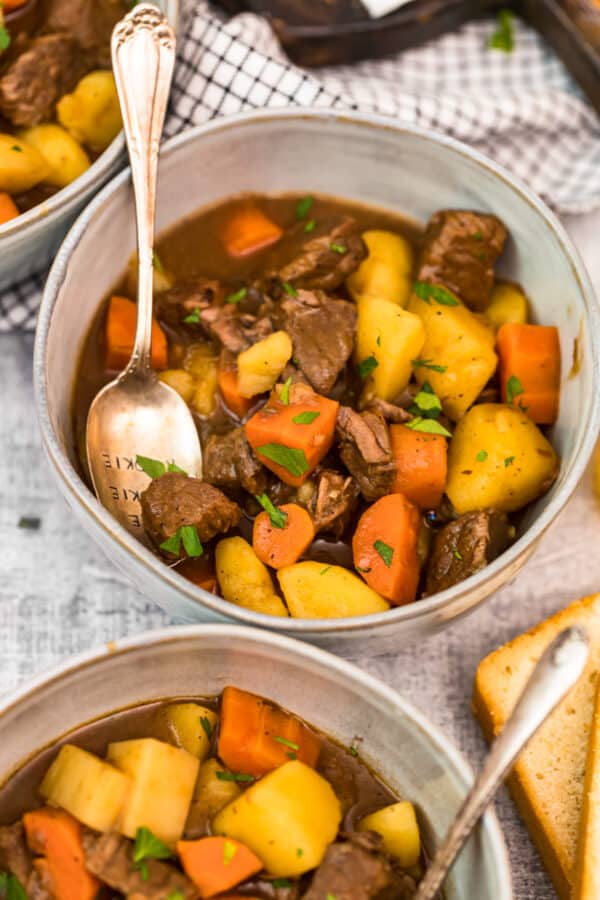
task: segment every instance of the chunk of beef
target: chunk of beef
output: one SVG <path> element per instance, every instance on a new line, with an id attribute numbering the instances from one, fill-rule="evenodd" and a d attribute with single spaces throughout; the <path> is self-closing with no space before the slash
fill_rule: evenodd
<path id="1" fill-rule="evenodd" d="M 34 863 L 35 867 L 26 882 L 21 881 L 25 886 L 28 900 L 55 900 L 55 893 L 53 883 L 49 874 L 47 861 L 42 858 L 37 858 Z"/>
<path id="2" fill-rule="evenodd" d="M 144 526 L 148 535 L 157 548 L 176 533 L 181 526 L 195 526 L 201 543 L 207 541 L 216 535 L 227 531 L 238 523 L 241 516 L 239 507 L 215 487 L 200 480 L 177 472 L 168 472 L 158 478 L 153 480 L 141 496 L 142 513 Z M 179 555 L 185 556 L 183 545 Z"/>
<path id="3" fill-rule="evenodd" d="M 88 63 L 88 70 L 96 67 L 111 68 L 110 40 L 113 28 L 122 17 L 127 10 L 128 4 L 122 0 L 50 0 L 47 9 L 44 30 L 49 33 L 64 32 L 73 36 L 85 52 Z"/>
<path id="4" fill-rule="evenodd" d="M 0 826 L 0 871 L 7 871 L 15 875 L 24 886 L 26 884 L 32 871 L 32 863 L 25 837 L 23 825 L 19 821 L 9 826 Z"/>
<path id="5" fill-rule="evenodd" d="M 362 494 L 366 500 L 373 501 L 390 492 L 395 475 L 395 465 L 393 459 L 389 431 L 384 418 L 379 412 L 370 409 L 360 413 L 342 405 L 337 413 L 336 432 L 340 443 L 339 450 L 342 461 L 356 480 Z"/>
<path id="6" fill-rule="evenodd" d="M 225 287 L 217 280 L 200 277 L 189 281 L 184 282 L 158 294 L 155 299 L 156 310 L 158 318 L 170 325 L 177 326 L 181 324 L 185 318 L 206 309 L 214 303 L 219 303 L 225 294 Z"/>
<path id="7" fill-rule="evenodd" d="M 338 540 L 342 536 L 347 526 L 359 494 L 359 488 L 354 478 L 330 469 L 324 469 L 319 472 L 316 488 L 311 504 L 311 511 L 317 532 L 331 532 Z"/>
<path id="8" fill-rule="evenodd" d="M 73 89 L 78 81 L 89 67 L 81 48 L 73 37 L 67 34 L 49 34 L 34 39 L 27 49 L 14 60 L 0 79 L 0 111 L 14 126 L 29 127 L 53 118 L 57 101 L 66 93 Z"/>
<path id="9" fill-rule="evenodd" d="M 272 273 L 272 278 L 280 283 L 289 283 L 296 287 L 310 290 L 319 289 L 330 291 L 339 287 L 367 255 L 367 248 L 360 234 L 359 226 L 353 218 L 336 216 L 322 221 L 313 232 L 307 234 L 304 229 L 304 223 L 300 223 L 289 235 L 287 246 L 280 244 L 277 253 L 284 254 L 289 247 L 290 261 L 276 273 Z"/>
<path id="10" fill-rule="evenodd" d="M 343 300 L 330 298 L 324 292 L 300 290 L 297 297 L 290 297 L 281 304 L 285 316 L 284 329 L 292 338 L 294 356 L 302 370 L 316 390 L 325 393 L 330 391 L 353 351 L 357 319 L 356 305 Z"/>
<path id="11" fill-rule="evenodd" d="M 268 316 L 257 318 L 250 314 L 240 314 L 234 303 L 223 306 L 211 306 L 200 313 L 201 322 L 207 329 L 210 335 L 220 341 L 225 349 L 236 355 L 270 334 L 273 330 L 272 322 Z"/>
<path id="12" fill-rule="evenodd" d="M 96 834 L 87 830 L 83 838 L 86 865 L 89 871 L 96 876 L 105 884 L 130 898 L 134 895 L 141 900 L 166 900 L 174 892 L 180 892 L 186 900 L 193 900 L 198 896 L 198 892 L 192 882 L 183 874 L 168 863 L 153 859 L 146 859 L 147 875 L 135 867 L 133 861 L 133 846 L 132 842 L 116 834 Z"/>
<path id="13" fill-rule="evenodd" d="M 347 841 L 339 842 L 330 845 L 320 866 L 316 871 L 310 886 L 303 896 L 303 900 L 324 900 L 332 895 L 338 900 L 371 900 L 378 897 L 392 884 L 393 874 L 391 864 L 382 852 L 383 841 L 374 832 L 350 833 Z"/>
<path id="14" fill-rule="evenodd" d="M 238 427 L 224 435 L 210 435 L 203 447 L 203 476 L 205 481 L 212 485 L 228 490 L 245 490 L 254 495 L 263 493 L 266 489 L 267 479 L 266 471 L 253 452 L 246 438 L 243 427 Z"/>
<path id="15" fill-rule="evenodd" d="M 494 279 L 494 264 L 501 253 L 507 238 L 507 230 L 500 220 L 492 215 L 468 211 L 445 210 L 435 213 L 427 226 L 418 265 L 417 280 L 443 285 L 458 295 L 466 305 L 476 310 L 484 310 L 488 303 Z"/>
<path id="16" fill-rule="evenodd" d="M 481 510 L 467 513 L 450 522 L 439 531 L 434 540 L 432 552 L 427 567 L 426 590 L 429 595 L 450 587 L 482 569 L 507 548 L 510 539 L 509 522 L 505 513 L 495 510 Z"/>
<path id="17" fill-rule="evenodd" d="M 368 402 L 366 408 L 378 412 L 389 422 L 396 424 L 402 424 L 412 420 L 414 416 L 408 410 L 398 405 L 386 401 L 378 397 L 373 397 Z"/>

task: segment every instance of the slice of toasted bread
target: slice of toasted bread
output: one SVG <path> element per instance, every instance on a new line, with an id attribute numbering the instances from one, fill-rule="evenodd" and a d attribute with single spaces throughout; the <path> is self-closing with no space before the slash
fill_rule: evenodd
<path id="1" fill-rule="evenodd" d="M 578 623 L 587 629 L 590 639 L 590 658 L 582 677 L 521 755 L 509 779 L 509 787 L 534 841 L 550 873 L 560 897 L 569 900 L 574 883 L 588 744 L 594 710 L 596 677 L 600 664 L 600 593 L 576 602 L 494 652 L 481 662 L 476 673 L 473 707 L 488 740 L 502 729 L 536 663 L 553 638 L 565 628 Z"/>
<path id="2" fill-rule="evenodd" d="M 572 900 L 598 900 L 600 896 L 600 687 L 597 687 L 596 700 L 588 747 L 578 851 L 575 884 L 572 895 Z"/>

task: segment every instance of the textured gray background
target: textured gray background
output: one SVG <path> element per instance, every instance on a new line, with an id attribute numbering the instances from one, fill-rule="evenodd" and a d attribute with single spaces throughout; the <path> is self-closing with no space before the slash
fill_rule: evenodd
<path id="1" fill-rule="evenodd" d="M 74 653 L 115 638 L 168 624 L 169 618 L 127 582 L 77 524 L 55 488 L 42 453 L 34 415 L 31 370 L 32 337 L 24 335 L 2 335 L 0 345 L 0 691 L 7 690 L 38 671 Z M 513 585 L 505 588 L 480 610 L 424 644 L 400 647 L 397 654 L 376 660 L 358 659 L 362 666 L 382 678 L 429 715 L 464 752 L 474 766 L 480 763 L 485 748 L 468 706 L 476 663 L 489 651 L 574 598 L 600 589 L 600 501 L 593 498 L 589 472 L 574 498 Z M 555 895 L 506 793 L 501 794 L 497 807 L 512 856 L 516 900 L 551 900 Z M 587 263 L 596 286 L 600 291 L 600 212 L 567 223 Z M 38 532 L 18 528 L 21 515 L 39 516 L 43 522 Z"/>

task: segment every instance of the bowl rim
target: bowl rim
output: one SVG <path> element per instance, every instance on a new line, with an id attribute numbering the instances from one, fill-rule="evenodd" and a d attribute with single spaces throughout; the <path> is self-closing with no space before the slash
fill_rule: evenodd
<path id="1" fill-rule="evenodd" d="M 38 691 L 47 686 L 59 684 L 64 677 L 86 668 L 92 668 L 110 657 L 133 655 L 142 648 L 219 635 L 229 641 L 241 640 L 267 648 L 273 648 L 299 660 L 315 663 L 336 672 L 354 687 L 359 685 L 367 690 L 370 696 L 376 695 L 395 712 L 408 718 L 413 726 L 432 744 L 445 762 L 444 771 L 451 769 L 465 793 L 474 781 L 473 769 L 453 741 L 449 740 L 442 729 L 433 723 L 410 702 L 406 700 L 396 690 L 358 666 L 327 651 L 297 639 L 240 625 L 220 624 L 192 624 L 166 627 L 111 641 L 93 649 L 74 655 L 26 680 L 23 684 L 0 697 L 0 728 L 3 716 L 14 708 L 24 704 Z M 492 803 L 481 819 L 482 836 L 487 838 L 497 870 L 501 891 L 494 900 L 513 900 L 512 871 L 507 847 L 497 814 Z"/>
<path id="2" fill-rule="evenodd" d="M 467 596 L 499 578 L 501 572 L 518 567 L 560 513 L 575 490 L 591 455 L 600 426 L 600 313 L 590 279 L 578 252 L 557 217 L 527 186 L 486 156 L 451 137 L 417 126 L 399 123 L 383 116 L 316 108 L 286 108 L 245 112 L 196 126 L 168 140 L 160 152 L 164 156 L 207 135 L 273 122 L 310 121 L 336 127 L 357 126 L 370 131 L 410 135 L 437 144 L 450 153 L 474 163 L 501 182 L 534 210 L 554 233 L 570 265 L 582 297 L 591 350 L 590 360 L 592 387 L 581 415 L 582 425 L 561 488 L 523 535 L 491 564 L 458 584 L 411 604 L 393 607 L 385 611 L 352 617 L 315 619 L 271 616 L 234 605 L 184 579 L 132 536 L 97 500 L 62 449 L 53 430 L 48 409 L 46 385 L 46 345 L 54 307 L 66 274 L 70 257 L 96 213 L 130 182 L 130 170 L 126 169 L 110 181 L 81 213 L 67 235 L 50 270 L 43 294 L 35 337 L 33 368 L 35 404 L 43 442 L 48 458 L 65 487 L 70 501 L 83 508 L 107 536 L 183 600 L 191 617 L 196 609 L 206 607 L 216 616 L 267 629 L 279 633 L 341 636 L 354 632 L 405 623 L 414 624 L 443 614 L 445 608 L 465 601 L 459 612 L 471 611 L 487 600 L 493 592 L 469 604 Z M 451 621 L 458 613 L 446 617 Z"/>
<path id="3" fill-rule="evenodd" d="M 123 129 L 118 134 L 93 162 L 85 172 L 69 184 L 8 222 L 0 225 L 0 244 L 3 239 L 18 237 L 26 231 L 28 237 L 43 229 L 46 222 L 50 217 L 64 210 L 74 206 L 77 202 L 94 193 L 106 180 L 107 175 L 125 158 L 126 145 Z M 174 27 L 178 30 L 180 19 L 180 0 L 165 0 L 165 8 Z"/>

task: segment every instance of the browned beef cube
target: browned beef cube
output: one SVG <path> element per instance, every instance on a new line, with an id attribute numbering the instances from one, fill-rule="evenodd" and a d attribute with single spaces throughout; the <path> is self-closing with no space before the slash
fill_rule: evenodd
<path id="1" fill-rule="evenodd" d="M 266 471 L 253 452 L 245 436 L 244 428 L 238 427 L 224 435 L 213 434 L 207 440 L 203 449 L 203 472 L 204 480 L 212 485 L 229 490 L 245 490 L 254 495 L 265 492 L 267 482 Z"/>
<path id="2" fill-rule="evenodd" d="M 431 594 L 441 591 L 454 585 L 481 570 L 507 548 L 509 541 L 509 523 L 506 514 L 495 510 L 481 510 L 467 513 L 445 525 L 435 537 L 431 555 L 427 567 L 426 592 Z"/>
<path id="3" fill-rule="evenodd" d="M 271 276 L 281 283 L 289 283 L 295 287 L 310 290 L 321 289 L 329 292 L 340 286 L 368 254 L 357 224 L 353 218 L 339 216 L 324 220 L 317 225 L 314 232 L 307 234 L 304 229 L 304 223 L 300 223 L 289 235 L 287 242 L 278 244 L 278 258 L 289 249 L 289 262 Z"/>
<path id="4" fill-rule="evenodd" d="M 16 876 L 22 884 L 26 885 L 32 871 L 32 865 L 31 856 L 26 843 L 23 825 L 16 821 L 13 825 L 5 826 L 0 826 L 0 871 L 10 872 Z"/>
<path id="5" fill-rule="evenodd" d="M 338 411 L 336 431 L 339 442 L 339 450 L 342 461 L 356 480 L 362 494 L 366 500 L 372 501 L 389 493 L 395 477 L 396 468 L 393 460 L 389 430 L 383 417 L 377 410 L 369 410 L 359 413 L 343 405 Z"/>

